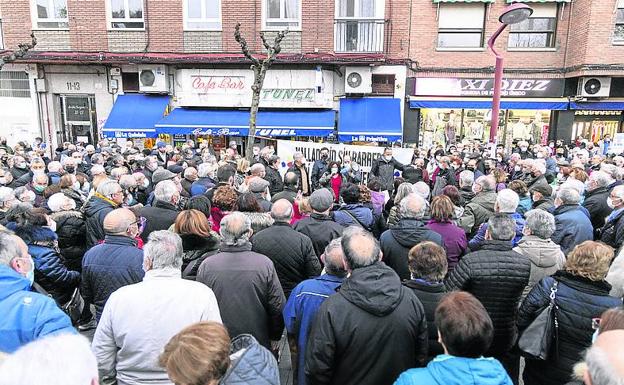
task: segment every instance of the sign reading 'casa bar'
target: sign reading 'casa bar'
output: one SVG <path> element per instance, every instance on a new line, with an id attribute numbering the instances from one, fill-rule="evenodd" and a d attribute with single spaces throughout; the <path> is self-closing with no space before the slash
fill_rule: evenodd
<path id="1" fill-rule="evenodd" d="M 415 88 L 412 95 L 417 96 L 455 96 L 478 97 L 491 97 L 493 94 L 494 80 L 487 78 L 417 78 L 415 82 Z M 539 98 L 553 98 L 562 97 L 564 92 L 564 79 L 548 79 L 504 78 L 502 84 L 502 97 Z"/>

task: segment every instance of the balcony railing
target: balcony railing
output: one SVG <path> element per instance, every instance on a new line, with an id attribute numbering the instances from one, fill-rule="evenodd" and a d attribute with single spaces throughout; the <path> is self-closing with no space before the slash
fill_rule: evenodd
<path id="1" fill-rule="evenodd" d="M 336 19 L 334 23 L 335 52 L 352 52 L 356 53 L 365 52 L 375 52 L 377 53 L 384 52 L 384 35 L 386 23 L 385 19 Z"/>

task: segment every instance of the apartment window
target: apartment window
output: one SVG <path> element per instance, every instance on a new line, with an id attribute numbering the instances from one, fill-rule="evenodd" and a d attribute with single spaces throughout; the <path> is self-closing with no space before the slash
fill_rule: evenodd
<path id="1" fill-rule="evenodd" d="M 221 0 L 184 0 L 184 10 L 185 30 L 213 30 L 220 31 L 222 27 L 221 22 Z"/>
<path id="2" fill-rule="evenodd" d="M 264 13 L 265 17 L 264 22 L 264 29 L 272 30 L 293 29 L 301 29 L 301 0 L 264 0 Z"/>
<path id="3" fill-rule="evenodd" d="M 67 5 L 66 0 L 35 0 L 34 5 L 33 14 L 35 22 L 35 28 L 48 29 L 65 29 L 69 27 L 68 20 Z"/>
<path id="4" fill-rule="evenodd" d="M 455 48 L 462 49 L 483 47 L 484 35 L 485 7 L 484 3 L 472 3 L 458 4 L 455 3 L 451 4 L 440 4 L 438 24 L 438 48 Z"/>
<path id="5" fill-rule="evenodd" d="M 528 19 L 520 23 L 511 25 L 508 43 L 508 47 L 513 48 L 551 48 L 555 47 L 555 37 L 557 25 L 557 16 L 558 8 L 557 4 L 532 4 L 533 12 L 532 16 Z"/>
<path id="6" fill-rule="evenodd" d="M 0 71 L 0 97 L 18 97 L 26 98 L 30 97 L 30 88 L 28 75 L 26 72 L 14 71 Z"/>
<path id="7" fill-rule="evenodd" d="M 395 74 L 372 74 L 372 94 L 382 96 L 393 96 L 395 89 Z"/>
<path id="8" fill-rule="evenodd" d="M 382 0 L 336 0 L 335 37 L 335 52 L 382 52 L 384 48 L 384 34 L 385 30 L 384 9 L 385 2 Z"/>
<path id="9" fill-rule="evenodd" d="M 614 33 L 614 40 L 618 42 L 624 42 L 624 0 L 619 0 L 618 5 L 616 12 L 616 21 Z"/>
<path id="10" fill-rule="evenodd" d="M 144 29 L 144 19 L 143 0 L 110 0 L 110 13 L 111 17 L 110 22 L 110 27 L 113 29 Z"/>

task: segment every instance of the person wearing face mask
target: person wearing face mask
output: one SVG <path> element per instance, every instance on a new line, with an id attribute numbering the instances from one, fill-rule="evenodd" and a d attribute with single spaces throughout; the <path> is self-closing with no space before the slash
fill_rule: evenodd
<path id="1" fill-rule="evenodd" d="M 340 172 L 346 179 L 348 183 L 356 184 L 360 184 L 362 181 L 362 172 L 359 164 L 351 160 L 351 155 L 344 155 L 343 157 L 342 168 Z"/>
<path id="2" fill-rule="evenodd" d="M 13 166 L 10 171 L 12 175 L 14 180 L 18 181 L 21 177 L 29 172 L 28 165 L 24 157 L 17 155 L 13 157 Z"/>
<path id="3" fill-rule="evenodd" d="M 33 158 L 31 161 L 30 168 L 28 172 L 24 174 L 14 182 L 14 186 L 17 187 L 25 186 L 29 185 L 32 181 L 34 175 L 45 174 L 45 165 L 44 161 L 40 158 Z"/>
<path id="4" fill-rule="evenodd" d="M 320 179 L 329 171 L 329 150 L 326 146 L 320 149 L 320 159 L 316 160 L 313 165 L 312 170 L 311 176 L 312 190 L 313 191 L 321 187 Z"/>
<path id="5" fill-rule="evenodd" d="M 0 187 L 16 188 L 14 181 L 13 176 L 8 168 L 0 168 Z"/>
<path id="6" fill-rule="evenodd" d="M 284 183 L 281 175 L 279 172 L 280 158 L 274 155 L 269 158 L 265 167 L 265 174 L 264 179 L 270 183 L 269 187 L 269 191 L 271 196 L 272 197 L 284 190 Z"/>
<path id="7" fill-rule="evenodd" d="M 528 150 L 529 145 L 528 142 L 524 141 L 520 141 L 518 144 L 519 153 L 522 160 L 529 159 L 533 159 L 534 155 Z"/>
<path id="8" fill-rule="evenodd" d="M 66 174 L 61 177 L 59 184 L 62 193 L 73 200 L 78 208 L 82 207 L 86 201 L 86 197 L 80 189 L 80 185 L 75 175 L 71 174 Z"/>
<path id="9" fill-rule="evenodd" d="M 70 301 L 73 292 L 80 282 L 80 273 L 68 268 L 59 251 L 58 238 L 55 232 L 56 228 L 56 223 L 39 209 L 34 209 L 29 204 L 15 208 L 15 215 L 6 216 L 9 221 L 5 227 L 11 230 L 27 244 L 29 253 L 32 257 L 35 264 L 35 281 L 61 306 Z"/>
<path id="10" fill-rule="evenodd" d="M 144 159 L 144 166 L 141 171 L 145 176 L 147 180 L 151 182 L 153 174 L 153 172 L 157 170 L 159 166 L 156 156 L 149 156 Z M 153 186 L 152 187 L 150 182 L 150 191 Z"/>
<path id="11" fill-rule="evenodd" d="M 106 215 L 114 209 L 119 207 L 123 202 L 124 197 L 123 190 L 117 182 L 110 180 L 106 180 L 98 185 L 96 192 L 85 204 L 81 210 L 85 214 L 87 241 L 87 249 L 104 239 L 105 234 L 103 228 L 103 222 Z"/>
<path id="12" fill-rule="evenodd" d="M 613 188 L 607 200 L 607 204 L 613 210 L 606 219 L 606 224 L 599 230 L 599 239 L 610 246 L 617 250 L 621 247 L 624 240 L 624 185 L 620 185 Z"/>
<path id="13" fill-rule="evenodd" d="M 340 163 L 333 161 L 328 164 L 328 169 L 323 175 L 319 181 L 320 186 L 327 188 L 332 190 L 334 195 L 334 202 L 338 203 L 339 201 L 341 186 L 347 183 L 344 176 L 340 172 Z"/>
<path id="14" fill-rule="evenodd" d="M 29 189 L 25 186 L 21 186 L 23 187 L 19 187 L 14 190 L 16 199 L 21 202 L 26 203 L 33 205 L 36 197 L 35 193 Z"/>
<path id="15" fill-rule="evenodd" d="M 393 156 L 393 150 L 389 147 L 384 148 L 383 154 L 379 156 L 379 158 L 373 161 L 370 174 L 378 179 L 382 186 L 381 191 L 388 191 L 392 194 L 395 170 L 404 171 L 404 165 L 397 161 Z"/>
<path id="16" fill-rule="evenodd" d="M 156 149 L 153 150 L 151 154 L 154 158 L 159 166 L 165 167 L 170 157 L 169 156 L 167 152 L 167 145 L 163 142 L 158 142 L 156 146 Z M 155 170 L 150 170 L 153 171 Z"/>
<path id="17" fill-rule="evenodd" d="M 71 320 L 57 305 L 52 298 L 32 291 L 31 288 L 34 281 L 34 274 L 35 264 L 28 252 L 28 247 L 21 238 L 6 231 L 0 231 L 0 314 L 3 314 L 0 318 L 0 351 L 7 353 L 12 353 L 20 347 L 32 341 L 51 335 L 66 333 L 75 334 L 76 330 L 72 327 Z"/>
<path id="18" fill-rule="evenodd" d="M 306 160 L 302 152 L 295 152 L 293 156 L 294 161 L 292 166 L 286 172 L 293 172 L 297 177 L 298 181 L 297 186 L 304 196 L 309 196 L 312 192 L 308 170 L 306 166 Z"/>
<path id="19" fill-rule="evenodd" d="M 35 194 L 34 207 L 42 207 L 46 203 L 46 199 L 44 195 L 44 191 L 48 185 L 49 179 L 47 175 L 43 173 L 39 174 L 35 174 L 31 183 L 27 187 Z"/>
<path id="20" fill-rule="evenodd" d="M 154 202 L 153 206 L 148 206 L 141 208 L 140 215 L 146 218 L 146 225 L 141 237 L 145 243 L 148 239 L 150 232 L 169 229 L 174 222 L 179 212 L 177 205 L 180 198 L 180 193 L 175 182 L 171 180 L 164 180 L 156 184 L 154 192 Z"/>

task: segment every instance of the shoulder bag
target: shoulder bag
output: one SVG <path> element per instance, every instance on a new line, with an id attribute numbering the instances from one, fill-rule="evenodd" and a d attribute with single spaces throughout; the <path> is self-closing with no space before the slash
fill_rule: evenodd
<path id="1" fill-rule="evenodd" d="M 518 342 L 518 346 L 522 355 L 526 358 L 538 360 L 546 360 L 551 357 L 553 353 L 556 357 L 558 354 L 558 325 L 556 297 L 558 282 L 555 280 L 550 293 L 550 303 L 523 332 Z"/>

